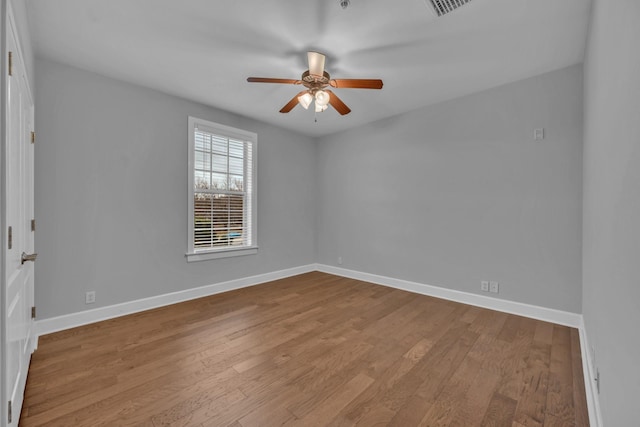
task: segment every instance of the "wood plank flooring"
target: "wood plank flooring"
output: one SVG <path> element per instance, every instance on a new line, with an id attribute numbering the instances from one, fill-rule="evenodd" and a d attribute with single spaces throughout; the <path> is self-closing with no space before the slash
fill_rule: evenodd
<path id="1" fill-rule="evenodd" d="M 575 329 L 316 272 L 42 336 L 32 360 L 20 425 L 27 426 L 329 426 L 566 426 L 588 427 L 588 421 L 578 334 Z"/>

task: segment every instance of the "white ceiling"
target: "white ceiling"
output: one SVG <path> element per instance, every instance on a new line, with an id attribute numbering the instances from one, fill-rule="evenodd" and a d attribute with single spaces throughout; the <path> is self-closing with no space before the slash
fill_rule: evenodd
<path id="1" fill-rule="evenodd" d="M 335 0 L 26 0 L 36 55 L 223 109 L 313 136 L 325 135 L 418 108 L 582 62 L 586 43 L 590 0 L 474 0 L 450 14 L 437 18 L 430 11 L 423 0 L 354 0 L 344 11 Z M 306 68 L 306 50 L 317 50 L 327 55 L 326 69 L 333 78 L 381 78 L 385 82 L 383 90 L 334 89 L 353 112 L 342 117 L 332 109 L 319 114 L 315 124 L 313 109 L 305 110 L 298 106 L 289 114 L 278 113 L 279 109 L 300 90 L 300 86 L 246 83 L 247 76 L 298 78 Z"/>

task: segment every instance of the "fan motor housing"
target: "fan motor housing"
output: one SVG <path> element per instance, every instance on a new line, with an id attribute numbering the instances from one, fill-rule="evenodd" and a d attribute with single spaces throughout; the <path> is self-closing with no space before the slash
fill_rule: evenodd
<path id="1" fill-rule="evenodd" d="M 308 70 L 303 73 L 301 78 L 302 84 L 313 92 L 320 90 L 324 88 L 329 85 L 330 75 L 325 71 L 322 76 L 311 74 Z"/>

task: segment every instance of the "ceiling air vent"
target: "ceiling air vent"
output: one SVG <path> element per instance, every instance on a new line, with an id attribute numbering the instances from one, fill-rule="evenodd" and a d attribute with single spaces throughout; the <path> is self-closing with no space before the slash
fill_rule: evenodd
<path id="1" fill-rule="evenodd" d="M 426 4 L 432 9 L 433 13 L 437 16 L 442 16 L 453 11 L 458 8 L 468 3 L 471 0 L 425 0 Z"/>

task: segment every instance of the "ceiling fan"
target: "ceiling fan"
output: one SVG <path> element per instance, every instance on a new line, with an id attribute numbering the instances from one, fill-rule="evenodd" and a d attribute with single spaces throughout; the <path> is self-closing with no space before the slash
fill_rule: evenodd
<path id="1" fill-rule="evenodd" d="M 282 113 L 289 113 L 299 102 L 306 110 L 314 102 L 316 112 L 321 112 L 327 109 L 329 104 L 333 107 L 342 115 L 348 114 L 351 110 L 334 92 L 326 88 L 329 86 L 335 88 L 380 89 L 384 86 L 381 79 L 331 79 L 329 74 L 324 69 L 325 59 L 325 55 L 311 51 L 307 53 L 309 66 L 309 69 L 303 73 L 300 80 L 290 79 L 251 77 L 247 78 L 247 82 L 264 83 L 273 83 L 284 84 L 303 85 L 306 89 L 300 92 L 291 99 L 280 111 Z"/>

